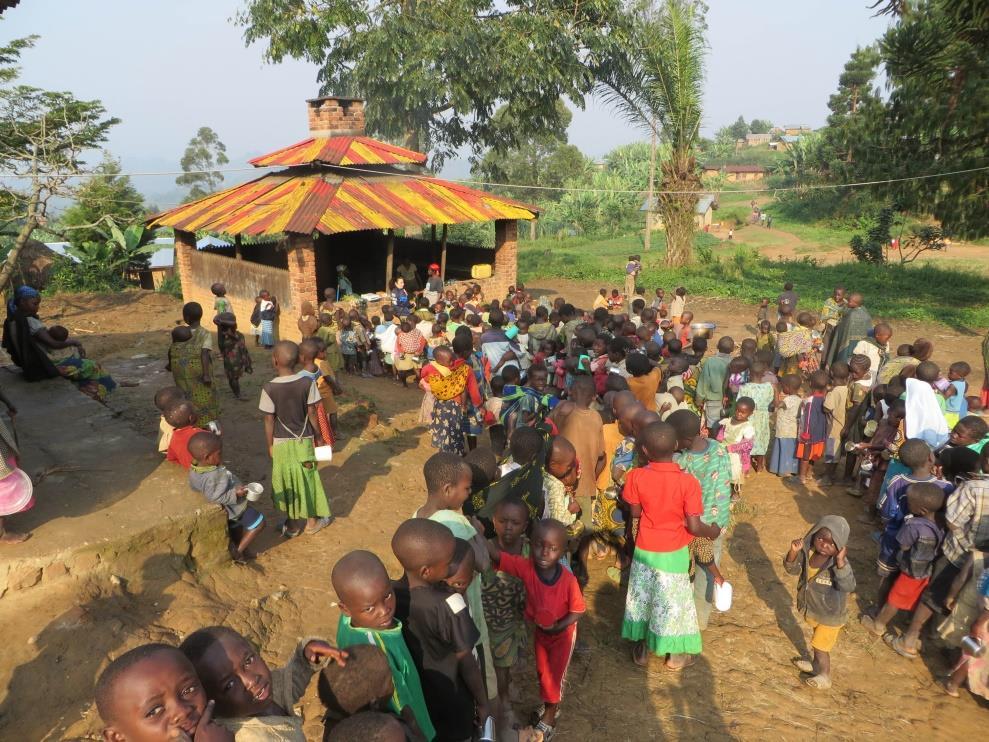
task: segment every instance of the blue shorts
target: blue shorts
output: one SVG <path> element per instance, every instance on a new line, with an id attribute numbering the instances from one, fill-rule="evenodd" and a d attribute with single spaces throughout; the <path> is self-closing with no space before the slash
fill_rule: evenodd
<path id="1" fill-rule="evenodd" d="M 243 512 L 235 519 L 229 521 L 230 528 L 239 528 L 249 532 L 256 530 L 263 524 L 264 520 L 263 514 L 248 505 Z"/>

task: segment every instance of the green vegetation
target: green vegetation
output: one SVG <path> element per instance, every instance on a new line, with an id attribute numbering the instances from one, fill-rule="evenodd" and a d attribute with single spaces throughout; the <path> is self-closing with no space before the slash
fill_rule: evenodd
<path id="1" fill-rule="evenodd" d="M 695 251 L 702 256 L 704 247 L 712 247 L 712 262 L 677 268 L 666 268 L 663 234 L 654 235 L 655 250 L 642 254 L 644 267 L 640 280 L 648 292 L 660 285 L 668 290 L 682 284 L 692 293 L 755 302 L 764 297 L 776 297 L 785 281 L 793 281 L 807 306 L 818 306 L 828 297 L 838 282 L 864 294 L 871 313 L 888 318 L 945 323 L 954 327 L 989 327 L 989 283 L 981 273 L 926 264 L 919 266 L 879 266 L 850 262 L 824 266 L 808 256 L 800 259 L 773 259 L 762 257 L 750 246 L 740 245 L 731 249 L 710 235 L 700 233 L 695 236 Z M 604 239 L 541 239 L 519 245 L 519 275 L 525 283 L 554 278 L 588 281 L 609 288 L 622 286 L 624 261 L 642 245 L 638 234 Z M 951 301 L 946 301 L 946 287 L 950 286 Z M 769 233 L 773 231 L 753 228 L 748 231 Z"/>

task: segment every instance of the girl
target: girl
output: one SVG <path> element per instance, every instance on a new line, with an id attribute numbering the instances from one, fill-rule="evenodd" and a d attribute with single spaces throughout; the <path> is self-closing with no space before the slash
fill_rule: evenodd
<path id="1" fill-rule="evenodd" d="M 797 420 L 802 399 L 799 395 L 801 380 L 799 376 L 792 374 L 783 377 L 781 384 L 781 398 L 776 405 L 776 427 L 772 453 L 768 467 L 769 471 L 781 477 L 798 474 L 798 465 L 796 457 L 797 433 Z"/>
<path id="2" fill-rule="evenodd" d="M 433 394 L 435 400 L 430 421 L 432 445 L 439 450 L 464 456 L 466 454 L 462 419 L 465 398 L 469 397 L 471 403 L 478 408 L 483 404 L 471 367 L 461 359 L 455 357 L 453 351 L 447 346 L 441 346 L 434 351 L 434 359 L 423 368 L 419 385 Z"/>
<path id="3" fill-rule="evenodd" d="M 344 317 L 341 321 L 339 327 L 338 340 L 341 353 L 343 357 L 344 367 L 347 373 L 354 375 L 357 371 L 357 333 L 353 326 L 352 320 L 348 317 Z"/>
<path id="4" fill-rule="evenodd" d="M 219 347 L 223 359 L 224 369 L 230 387 L 236 399 L 240 401 L 247 401 L 246 397 L 242 395 L 239 380 L 244 373 L 253 374 L 252 360 L 247 348 L 243 334 L 238 331 L 235 317 L 232 313 L 226 312 L 216 315 L 214 322 L 218 327 L 218 335 L 221 340 Z"/>
<path id="5" fill-rule="evenodd" d="M 216 298 L 214 302 L 214 323 L 216 318 L 221 314 L 233 312 L 232 307 L 229 301 L 225 296 L 226 292 L 225 286 L 218 282 L 211 285 L 211 292 Z M 222 332 L 218 332 L 218 349 L 222 356 L 224 350 Z"/>
<path id="6" fill-rule="evenodd" d="M 279 307 L 276 298 L 270 295 L 267 290 L 260 291 L 260 301 L 258 305 L 260 322 L 260 342 L 266 349 L 271 350 L 274 346 L 274 326 L 275 320 L 279 312 Z"/>
<path id="7" fill-rule="evenodd" d="M 755 402 L 749 397 L 739 397 L 735 405 L 735 411 L 733 416 L 720 421 L 717 439 L 726 445 L 731 459 L 732 475 L 732 484 L 734 492 L 738 493 L 751 466 L 751 458 L 755 437 L 755 428 L 750 419 L 755 410 Z"/>
<path id="8" fill-rule="evenodd" d="M 331 425 L 329 414 L 326 405 L 326 400 L 321 383 L 323 379 L 322 372 L 317 363 L 319 356 L 325 352 L 321 342 L 316 338 L 308 338 L 299 344 L 300 374 L 311 378 L 319 390 L 323 402 L 316 408 L 318 426 L 323 439 L 331 446 L 335 444 L 336 438 L 333 432 L 335 425 Z M 336 406 L 332 396 L 333 392 L 331 387 L 329 393 L 332 409 L 335 414 Z"/>
<path id="9" fill-rule="evenodd" d="M 770 437 L 770 426 L 769 422 L 770 408 L 775 397 L 775 389 L 771 384 L 764 380 L 765 375 L 768 370 L 768 364 L 763 360 L 758 358 L 752 363 L 750 381 L 739 388 L 739 398 L 747 398 L 753 401 L 753 409 L 750 420 L 754 430 L 754 435 L 750 455 L 753 469 L 758 472 L 764 467 L 764 460 L 769 447 Z"/>
<path id="10" fill-rule="evenodd" d="M 758 326 L 758 334 L 756 338 L 756 351 L 765 351 L 775 352 L 775 346 L 771 330 L 772 328 L 769 320 L 761 320 Z"/>
<path id="11" fill-rule="evenodd" d="M 828 421 L 824 411 L 824 401 L 829 383 L 829 376 L 825 371 L 816 370 L 810 377 L 811 396 L 803 400 L 798 417 L 797 434 L 796 457 L 799 461 L 798 481 L 802 484 L 806 484 L 814 463 L 824 456 L 828 431 Z"/>

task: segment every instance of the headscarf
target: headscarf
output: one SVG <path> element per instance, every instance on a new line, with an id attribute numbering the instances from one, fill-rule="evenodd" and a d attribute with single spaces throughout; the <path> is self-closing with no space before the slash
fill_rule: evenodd
<path id="1" fill-rule="evenodd" d="M 17 306 L 20 301 L 26 298 L 39 298 L 40 294 L 37 290 L 29 286 L 25 285 L 17 288 L 7 303 L 8 314 L 12 314 L 17 310 Z"/>

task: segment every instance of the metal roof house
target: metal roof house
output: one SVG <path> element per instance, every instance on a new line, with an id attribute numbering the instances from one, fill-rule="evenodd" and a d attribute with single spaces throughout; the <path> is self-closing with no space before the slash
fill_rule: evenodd
<path id="1" fill-rule="evenodd" d="M 385 290 L 392 279 L 396 256 L 410 259 L 419 266 L 439 262 L 444 278 L 469 278 L 471 264 L 492 264 L 492 277 L 482 280 L 493 293 L 502 293 L 515 282 L 517 270 L 517 221 L 536 219 L 539 208 L 423 173 L 426 155 L 364 136 L 364 100 L 328 96 L 307 101 L 310 137 L 249 161 L 255 166 L 284 168 L 151 217 L 149 227 L 172 227 L 175 231 L 176 259 L 186 301 L 212 302 L 208 286 L 217 281 L 224 282 L 237 315 L 249 316 L 259 289 L 266 288 L 278 297 L 284 309 L 300 309 L 302 301 L 321 301 L 323 290 L 336 284 L 336 265 L 347 265 L 356 293 Z M 495 222 L 495 249 L 457 247 L 447 253 L 447 224 Z M 234 244 L 228 249 L 197 250 L 195 234 L 214 233 Z M 395 230 L 432 226 L 432 241 L 397 237 Z M 442 227 L 442 240 L 436 241 L 436 226 Z"/>

